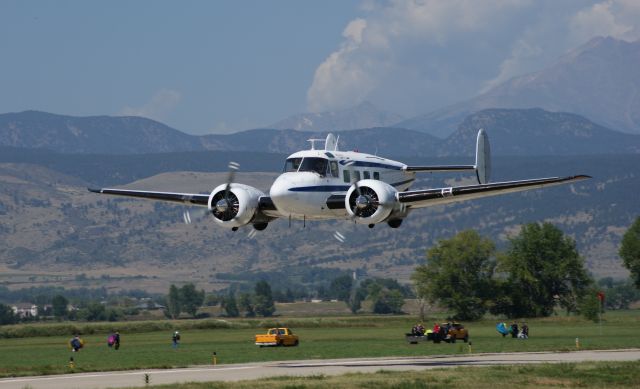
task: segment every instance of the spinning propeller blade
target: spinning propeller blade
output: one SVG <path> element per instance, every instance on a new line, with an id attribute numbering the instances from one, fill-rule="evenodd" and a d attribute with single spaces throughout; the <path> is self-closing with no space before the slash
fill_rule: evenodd
<path id="1" fill-rule="evenodd" d="M 204 216 L 208 213 L 207 209 L 198 208 L 192 212 L 189 208 L 186 208 L 183 212 L 183 220 L 185 224 L 191 224 L 194 219 L 203 217 Z"/>
<path id="2" fill-rule="evenodd" d="M 345 235 L 338 231 L 335 231 L 333 237 L 341 243 L 343 243 L 345 242 L 347 238 Z"/>
<path id="3" fill-rule="evenodd" d="M 239 169 L 240 165 L 239 163 L 231 161 L 228 166 L 229 170 L 226 187 L 225 188 L 224 198 L 227 202 L 229 205 L 228 195 L 230 191 L 230 188 L 235 176 L 235 172 Z"/>

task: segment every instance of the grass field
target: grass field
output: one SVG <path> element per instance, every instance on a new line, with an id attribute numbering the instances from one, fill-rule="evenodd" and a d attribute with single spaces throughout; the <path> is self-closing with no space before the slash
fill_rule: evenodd
<path id="1" fill-rule="evenodd" d="M 608 312 L 601 326 L 577 317 L 554 317 L 527 321 L 530 327 L 530 339 L 522 340 L 500 337 L 495 330 L 495 320 L 488 320 L 466 324 L 471 336 L 472 347 L 460 342 L 453 344 L 427 344 L 410 345 L 405 342 L 404 335 L 414 323 L 414 319 L 406 316 L 346 318 L 342 320 L 335 318 L 325 321 L 293 319 L 299 326 L 292 329 L 301 337 L 300 347 L 280 348 L 258 348 L 253 343 L 254 334 L 263 330 L 254 328 L 260 321 L 236 320 L 237 328 L 196 329 L 182 330 L 182 344 L 175 351 L 171 346 L 171 330 L 135 333 L 122 332 L 121 350 L 115 351 L 106 346 L 107 332 L 82 336 L 86 347 L 77 353 L 71 353 L 67 345 L 70 336 L 59 336 L 0 339 L 0 377 L 27 375 L 67 373 L 71 371 L 67 365 L 72 355 L 76 363 L 75 372 L 87 371 L 174 367 L 211 363 L 212 353 L 216 352 L 219 363 L 223 364 L 262 361 L 333 358 L 397 356 L 412 356 L 490 352 L 508 352 L 554 350 L 563 351 L 575 350 L 577 337 L 582 349 L 640 348 L 640 311 Z M 278 318 L 283 322 L 287 323 L 287 318 Z"/>
<path id="2" fill-rule="evenodd" d="M 640 362 L 627 362 L 613 363 L 603 362 L 598 363 L 531 365 L 523 366 L 470 367 L 400 372 L 380 371 L 374 374 L 348 374 L 336 376 L 283 377 L 227 383 L 219 382 L 178 384 L 163 386 L 148 386 L 152 388 L 201 389 L 251 389 L 296 388 L 305 389 L 338 388 L 342 389 L 361 388 L 418 389 L 426 388 L 439 389 L 456 389 L 476 388 L 480 389 L 511 388 L 525 389 L 534 388 L 640 388 Z"/>

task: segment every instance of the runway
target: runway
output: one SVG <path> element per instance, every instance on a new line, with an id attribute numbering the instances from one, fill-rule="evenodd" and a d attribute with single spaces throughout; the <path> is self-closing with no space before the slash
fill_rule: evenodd
<path id="1" fill-rule="evenodd" d="M 178 369 L 152 369 L 129 371 L 85 373 L 47 376 L 9 378 L 0 380 L 0 389 L 42 388 L 55 389 L 82 388 L 116 388 L 120 387 L 145 386 L 145 375 L 148 375 L 150 385 L 171 384 L 185 382 L 230 381 L 249 380 L 277 376 L 337 375 L 352 372 L 375 372 L 381 370 L 405 371 L 464 366 L 484 366 L 511 364 L 564 363 L 594 361 L 631 361 L 640 360 L 640 349 L 619 350 L 564 352 L 502 353 L 447 356 L 432 356 L 428 357 L 345 359 L 291 361 L 194 367 Z"/>

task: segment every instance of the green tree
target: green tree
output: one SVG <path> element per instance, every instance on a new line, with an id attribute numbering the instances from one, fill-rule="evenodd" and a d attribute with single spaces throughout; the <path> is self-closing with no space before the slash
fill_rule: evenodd
<path id="1" fill-rule="evenodd" d="M 54 296 L 51 301 L 52 305 L 52 312 L 55 318 L 60 320 L 66 317 L 67 315 L 68 300 L 63 296 L 58 294 L 58 295 Z"/>
<path id="2" fill-rule="evenodd" d="M 402 313 L 402 307 L 404 304 L 404 298 L 401 292 L 397 289 L 391 290 L 384 288 L 377 293 L 372 301 L 373 303 L 373 312 L 380 314 L 397 314 Z"/>
<path id="3" fill-rule="evenodd" d="M 243 293 L 241 294 L 240 294 L 238 303 L 239 307 L 244 313 L 245 317 L 255 317 L 256 315 L 252 299 L 252 296 L 248 293 Z"/>
<path id="4" fill-rule="evenodd" d="M 177 319 L 182 311 L 180 291 L 174 284 L 171 284 L 169 292 L 167 299 L 167 307 L 166 307 L 168 315 L 173 319 Z"/>
<path id="5" fill-rule="evenodd" d="M 597 290 L 591 288 L 584 294 L 578 299 L 578 309 L 579 313 L 587 319 L 597 323 L 600 320 L 601 310 L 600 302 L 597 296 Z"/>
<path id="6" fill-rule="evenodd" d="M 625 234 L 624 234 L 619 252 L 620 257 L 623 259 L 623 264 L 629 271 L 636 287 L 640 289 L 640 217 L 637 217 L 635 221 Z"/>
<path id="7" fill-rule="evenodd" d="M 179 296 L 180 300 L 181 310 L 195 317 L 198 309 L 203 303 L 205 294 L 204 290 L 198 291 L 193 283 L 189 283 L 182 286 L 179 291 Z"/>
<path id="8" fill-rule="evenodd" d="M 234 294 L 230 291 L 228 295 L 222 299 L 221 304 L 221 305 L 225 312 L 227 317 L 237 317 L 239 316 L 239 312 L 238 308 Z"/>
<path id="9" fill-rule="evenodd" d="M 530 317 L 549 316 L 557 303 L 569 312 L 576 312 L 578 308 L 578 301 L 587 291 L 593 282 L 585 269 L 583 260 L 579 255 L 573 240 L 556 227 L 549 223 L 532 223 L 523 226 L 519 234 L 511 240 L 507 253 L 499 258 L 499 269 L 507 274 L 507 279 L 502 285 L 506 298 L 495 311 L 514 317 Z"/>
<path id="10" fill-rule="evenodd" d="M 209 294 L 205 296 L 205 299 L 204 304 L 207 306 L 215 306 L 219 304 L 220 303 L 220 299 L 218 295 L 214 294 Z"/>
<path id="11" fill-rule="evenodd" d="M 81 309 L 78 313 L 78 317 L 83 320 L 90 321 L 103 321 L 107 320 L 106 307 L 102 304 L 98 302 L 90 302 L 85 308 Z"/>
<path id="12" fill-rule="evenodd" d="M 255 288 L 254 305 L 256 313 L 265 317 L 271 317 L 275 311 L 275 307 L 272 295 L 271 287 L 267 281 L 262 280 L 256 283 Z"/>
<path id="13" fill-rule="evenodd" d="M 358 288 L 354 287 L 350 295 L 349 299 L 347 303 L 352 313 L 356 313 L 360 310 L 362 306 L 362 301 L 366 300 L 366 291 L 362 288 Z"/>
<path id="14" fill-rule="evenodd" d="M 351 294 L 351 290 L 354 282 L 352 276 L 348 275 L 344 275 L 334 279 L 329 286 L 331 297 L 348 303 Z"/>
<path id="15" fill-rule="evenodd" d="M 290 302 L 289 303 L 295 302 L 295 297 L 293 291 L 289 288 L 287 288 L 285 295 L 286 302 Z"/>
<path id="16" fill-rule="evenodd" d="M 461 320 L 473 320 L 482 318 L 495 294 L 493 276 L 496 264 L 494 258 L 495 246 L 489 239 L 480 237 L 476 231 L 468 230 L 460 233 L 448 240 L 442 240 L 427 252 L 427 263 L 417 267 L 412 277 L 419 298 L 423 298 L 433 303 L 436 302 L 440 305 L 453 311 L 455 318 Z"/>
<path id="17" fill-rule="evenodd" d="M 7 305 L 3 304 L 0 303 L 0 325 L 11 324 L 13 324 L 17 322 L 17 317 L 15 316 L 11 307 Z"/>

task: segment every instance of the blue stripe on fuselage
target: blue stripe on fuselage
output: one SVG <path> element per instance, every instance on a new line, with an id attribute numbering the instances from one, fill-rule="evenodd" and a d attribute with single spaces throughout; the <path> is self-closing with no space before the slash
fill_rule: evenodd
<path id="1" fill-rule="evenodd" d="M 351 186 L 337 185 L 323 185 L 321 186 L 315 186 L 299 187 L 289 188 L 288 191 L 299 192 L 346 192 Z M 391 184 L 390 185 L 394 187 L 403 185 L 414 181 L 414 179 L 411 179 L 400 182 Z"/>
<path id="2" fill-rule="evenodd" d="M 350 186 L 340 185 L 323 185 L 321 186 L 315 186 L 301 187 L 289 188 L 288 191 L 301 192 L 346 192 Z"/>

